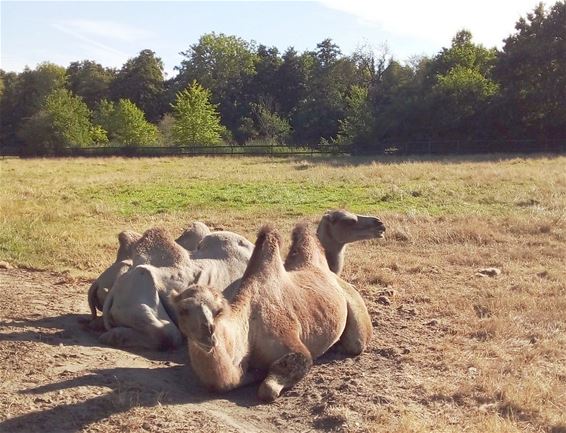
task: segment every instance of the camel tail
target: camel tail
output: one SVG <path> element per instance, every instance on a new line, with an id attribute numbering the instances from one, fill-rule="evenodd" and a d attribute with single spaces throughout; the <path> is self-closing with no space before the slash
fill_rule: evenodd
<path id="1" fill-rule="evenodd" d="M 103 307 L 98 305 L 98 301 L 97 296 L 98 286 L 97 281 L 96 281 L 91 284 L 91 285 L 88 292 L 88 302 L 91 313 L 92 320 L 96 319 L 97 317 L 97 308 L 101 309 Z"/>

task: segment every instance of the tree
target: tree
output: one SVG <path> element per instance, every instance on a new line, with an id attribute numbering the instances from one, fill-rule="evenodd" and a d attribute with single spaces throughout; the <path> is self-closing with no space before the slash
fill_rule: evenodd
<path id="1" fill-rule="evenodd" d="M 84 60 L 79 62 L 72 62 L 66 70 L 68 79 L 67 84 L 68 88 L 76 95 L 82 97 L 89 108 L 94 109 L 96 105 L 100 100 L 109 98 L 110 94 L 110 86 L 116 74 L 115 70 L 105 68 L 101 65 L 93 61 L 88 60 Z"/>
<path id="2" fill-rule="evenodd" d="M 163 102 L 164 90 L 163 63 L 161 59 L 157 57 L 153 51 L 146 49 L 140 52 L 137 56 L 127 61 L 120 70 L 111 85 L 111 96 L 113 100 L 128 99 L 143 111 L 147 117 L 152 122 L 157 122 L 164 111 L 164 100 Z"/>
<path id="3" fill-rule="evenodd" d="M 506 113 L 506 117 L 500 120 L 510 135 L 533 137 L 540 134 L 549 137 L 564 138 L 566 127 L 566 1 L 558 1 L 547 12 L 541 3 L 530 13 L 515 24 L 516 32 L 506 39 L 502 51 L 498 56 L 495 75 L 503 88 L 497 114 Z"/>
<path id="4" fill-rule="evenodd" d="M 340 50 L 330 39 L 326 39 L 317 45 L 317 52 L 306 52 L 301 55 L 306 74 L 306 89 L 304 97 L 298 101 L 296 108 L 291 118 L 291 124 L 293 128 L 296 142 L 317 143 L 322 139 L 334 139 L 339 131 L 339 121 L 344 117 L 347 104 L 346 98 L 352 86 L 357 83 L 356 75 L 357 71 L 355 63 L 349 57 L 340 57 Z"/>
<path id="5" fill-rule="evenodd" d="M 23 123 L 33 115 L 38 112 L 47 96 L 57 89 L 64 88 L 66 80 L 65 69 L 52 63 L 46 62 L 39 64 L 34 71 L 26 67 L 22 73 L 18 74 L 10 73 L 5 76 L 4 83 L 5 87 L 4 94 L 0 103 L 0 111 L 1 133 L 3 143 L 14 145 L 19 144 L 18 132 L 21 128 Z"/>
<path id="6" fill-rule="evenodd" d="M 430 113 L 431 119 L 430 123 L 432 135 L 439 138 L 467 138 L 478 133 L 482 129 L 488 136 L 490 132 L 481 127 L 483 123 L 483 117 L 499 87 L 492 77 L 492 72 L 496 57 L 496 48 L 488 49 L 479 44 L 474 44 L 470 31 L 462 30 L 455 35 L 450 48 L 444 48 L 432 61 L 429 66 L 428 84 L 432 86 L 425 100 L 426 110 Z"/>
<path id="7" fill-rule="evenodd" d="M 247 99 L 244 95 L 248 82 L 255 73 L 255 66 L 257 58 L 253 45 L 238 37 L 221 34 L 212 33 L 201 36 L 198 43 L 191 46 L 188 50 L 180 53 L 185 57 L 178 69 L 177 88 L 184 89 L 195 80 L 211 92 L 212 103 L 216 103 L 224 123 L 234 132 L 238 129 L 241 117 L 245 116 L 248 108 Z"/>
<path id="8" fill-rule="evenodd" d="M 116 104 L 107 100 L 102 100 L 98 106 L 95 115 L 95 121 L 103 127 L 108 133 L 108 137 L 112 143 L 123 146 L 131 147 L 156 145 L 158 141 L 158 131 L 157 127 L 146 120 L 143 112 L 132 102 L 126 99 L 120 99 Z"/>
<path id="9" fill-rule="evenodd" d="M 345 118 L 339 121 L 339 130 L 337 140 L 338 144 L 353 145 L 366 147 L 371 144 L 374 118 L 372 114 L 370 103 L 368 96 L 368 89 L 362 86 L 354 85 L 351 90 L 351 94 L 347 98 L 347 108 Z"/>
<path id="10" fill-rule="evenodd" d="M 81 98 L 74 95 L 66 89 L 56 89 L 45 98 L 40 110 L 24 123 L 20 135 L 30 151 L 46 152 L 59 150 L 65 147 L 82 147 L 105 141 L 104 131 L 92 124 L 90 119 L 91 112 Z"/>
<path id="11" fill-rule="evenodd" d="M 272 143 L 285 143 L 291 134 L 291 127 L 288 120 L 278 115 L 276 111 L 269 108 L 265 102 L 251 104 L 251 117 L 246 117 L 242 119 L 242 123 L 241 130 L 248 140 L 252 139 L 262 139 Z"/>
<path id="12" fill-rule="evenodd" d="M 221 138 L 224 128 L 220 122 L 220 117 L 215 106 L 210 101 L 210 92 L 194 80 L 187 89 L 177 93 L 177 97 L 175 102 L 172 106 L 175 121 L 172 130 L 173 138 L 176 145 L 213 145 L 221 142 Z"/>

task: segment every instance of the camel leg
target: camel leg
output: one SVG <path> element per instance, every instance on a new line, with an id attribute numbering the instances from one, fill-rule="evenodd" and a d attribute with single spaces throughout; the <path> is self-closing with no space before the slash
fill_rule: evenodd
<path id="1" fill-rule="evenodd" d="M 162 350 L 173 349 L 181 345 L 182 340 L 182 336 L 173 324 L 169 326 L 162 326 L 161 328 L 148 330 L 148 333 L 142 332 L 135 329 L 121 326 L 113 328 L 99 336 L 99 341 L 105 344 L 116 347 L 131 347 L 144 348 L 152 350 Z"/>
<path id="2" fill-rule="evenodd" d="M 87 323 L 88 328 L 94 331 L 104 331 L 105 329 L 104 321 L 102 316 L 100 316 L 88 322 L 88 325 Z"/>
<path id="3" fill-rule="evenodd" d="M 312 359 L 308 351 L 304 352 L 293 352 L 286 354 L 271 364 L 269 371 L 267 376 L 261 384 L 258 390 L 258 398 L 264 401 L 269 402 L 273 401 L 279 396 L 283 389 L 291 387 L 306 375 L 312 365 Z"/>
<path id="4" fill-rule="evenodd" d="M 363 299 L 356 289 L 345 281 L 338 279 L 344 294 L 347 301 L 347 320 L 345 328 L 340 338 L 339 342 L 335 345 L 335 349 L 345 354 L 355 356 L 361 354 L 367 347 L 371 339 L 373 331 L 371 319 Z"/>

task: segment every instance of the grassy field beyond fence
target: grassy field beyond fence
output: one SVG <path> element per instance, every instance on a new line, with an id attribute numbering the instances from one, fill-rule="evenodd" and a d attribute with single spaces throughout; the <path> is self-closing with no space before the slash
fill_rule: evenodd
<path id="1" fill-rule="evenodd" d="M 278 159 L 255 157 L 233 159 L 218 157 L 139 159 L 116 158 L 1 160 L 0 165 L 1 199 L 0 258 L 22 265 L 44 268 L 98 271 L 114 253 L 116 233 L 125 228 L 133 228 L 141 231 L 152 225 L 159 224 L 178 231 L 194 219 L 202 219 L 212 224 L 242 231 L 252 237 L 261 224 L 271 221 L 288 225 L 302 217 L 316 218 L 328 209 L 345 207 L 355 212 L 389 215 L 432 217 L 506 217 L 524 220 L 534 218 L 561 222 L 564 214 L 566 183 L 566 157 L 514 158 L 503 157 L 486 158 L 398 161 L 392 158 L 377 162 L 369 158 L 325 157 Z"/>

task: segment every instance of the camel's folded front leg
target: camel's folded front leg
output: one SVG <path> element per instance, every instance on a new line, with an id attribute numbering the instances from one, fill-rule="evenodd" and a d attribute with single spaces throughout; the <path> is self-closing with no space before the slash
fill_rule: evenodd
<path id="1" fill-rule="evenodd" d="M 281 357 L 270 366 L 268 375 L 261 384 L 258 390 L 258 399 L 269 402 L 274 400 L 279 396 L 283 389 L 292 387 L 308 373 L 312 364 L 312 358 L 308 353 L 292 352 Z"/>
<path id="2" fill-rule="evenodd" d="M 100 335 L 99 339 L 102 343 L 116 347 L 133 347 L 144 348 L 152 350 L 163 350 L 174 349 L 178 347 L 182 344 L 182 337 L 180 333 L 174 325 L 170 325 L 156 329 L 151 329 L 149 333 L 141 332 L 135 329 L 126 327 L 116 327 Z"/>
<path id="3" fill-rule="evenodd" d="M 346 326 L 340 338 L 340 341 L 335 345 L 335 349 L 345 354 L 356 356 L 363 352 L 367 347 L 371 339 L 373 331 L 371 318 L 363 299 L 356 289 L 348 283 L 340 279 L 338 279 L 340 285 L 347 302 L 347 319 Z"/>

